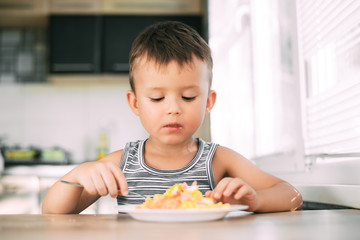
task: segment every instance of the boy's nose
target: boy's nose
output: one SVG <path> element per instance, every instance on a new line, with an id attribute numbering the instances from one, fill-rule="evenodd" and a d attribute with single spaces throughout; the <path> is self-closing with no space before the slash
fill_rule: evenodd
<path id="1" fill-rule="evenodd" d="M 175 101 L 174 101 L 170 103 L 168 107 L 168 114 L 180 114 L 181 111 L 180 108 L 179 104 Z"/>

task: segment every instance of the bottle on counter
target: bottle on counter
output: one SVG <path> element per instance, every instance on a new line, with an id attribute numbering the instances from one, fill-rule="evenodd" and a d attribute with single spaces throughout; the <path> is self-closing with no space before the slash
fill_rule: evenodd
<path id="1" fill-rule="evenodd" d="M 107 133 L 103 131 L 99 134 L 98 146 L 97 153 L 97 160 L 101 159 L 102 158 L 106 155 L 108 154 L 108 148 Z"/>

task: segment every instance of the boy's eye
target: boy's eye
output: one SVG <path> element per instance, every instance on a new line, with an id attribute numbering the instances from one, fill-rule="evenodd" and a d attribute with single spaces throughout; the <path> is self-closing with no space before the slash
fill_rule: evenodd
<path id="1" fill-rule="evenodd" d="M 182 98 L 186 101 L 191 101 L 195 99 L 197 97 L 187 97 L 183 96 Z"/>
<path id="2" fill-rule="evenodd" d="M 158 102 L 164 99 L 164 97 L 159 97 L 161 98 L 151 98 L 150 97 L 151 101 L 156 102 Z"/>

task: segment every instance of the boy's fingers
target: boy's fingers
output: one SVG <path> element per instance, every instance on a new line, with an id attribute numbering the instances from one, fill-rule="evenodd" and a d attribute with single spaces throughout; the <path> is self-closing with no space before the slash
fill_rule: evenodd
<path id="1" fill-rule="evenodd" d="M 98 194 L 102 196 L 104 196 L 108 194 L 108 191 L 103 179 L 102 178 L 100 175 L 94 175 L 96 176 L 91 176 L 91 178 Z"/>
<path id="2" fill-rule="evenodd" d="M 212 191 L 208 190 L 210 191 L 205 192 L 205 197 L 206 197 L 210 198 L 211 196 Z"/>
<path id="3" fill-rule="evenodd" d="M 102 175 L 102 177 L 104 181 L 108 191 L 111 197 L 116 197 L 118 194 L 118 189 L 116 181 L 114 177 L 111 172 L 107 172 L 107 173 Z"/>
<path id="4" fill-rule="evenodd" d="M 224 194 L 225 197 L 229 197 L 230 196 L 234 193 L 240 189 L 244 186 L 244 182 L 242 180 L 238 179 L 233 179 L 233 180 L 229 182 L 225 189 L 223 194 Z"/>
<path id="5" fill-rule="evenodd" d="M 240 188 L 234 196 L 234 198 L 238 200 L 245 196 L 247 194 L 251 194 L 251 190 L 252 192 L 251 188 L 248 188 L 250 187 L 244 185 L 244 186 Z"/>
<path id="6" fill-rule="evenodd" d="M 97 190 L 95 183 L 92 177 L 90 176 L 89 176 L 88 180 L 83 183 L 84 190 L 86 190 L 89 194 L 94 195 L 98 195 L 100 196 L 98 191 Z"/>
<path id="7" fill-rule="evenodd" d="M 243 187 L 239 189 L 234 196 L 235 199 L 238 200 L 240 199 L 245 195 L 247 191 L 246 187 Z"/>
<path id="8" fill-rule="evenodd" d="M 220 200 L 222 198 L 223 194 L 224 191 L 231 180 L 230 178 L 225 178 L 221 180 L 215 188 L 212 193 L 212 195 L 211 197 L 216 200 Z"/>
<path id="9" fill-rule="evenodd" d="M 92 184 L 92 180 L 90 180 L 90 183 L 87 181 L 83 183 L 82 184 L 84 188 L 84 190 L 88 192 L 89 194 L 93 195 L 97 194 L 97 192 L 93 183 Z"/>
<path id="10" fill-rule="evenodd" d="M 118 187 L 120 191 L 119 190 L 120 195 L 125 196 L 128 194 L 128 187 L 126 179 L 123 173 L 119 168 L 119 167 L 114 164 L 112 164 L 111 163 L 110 168 L 114 176 Z"/>

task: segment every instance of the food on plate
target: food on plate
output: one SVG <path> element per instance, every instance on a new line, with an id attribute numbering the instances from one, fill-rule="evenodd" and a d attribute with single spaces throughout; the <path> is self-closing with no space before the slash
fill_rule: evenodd
<path id="1" fill-rule="evenodd" d="M 220 202 L 215 203 L 211 198 L 204 197 L 198 188 L 196 180 L 190 187 L 187 183 L 177 184 L 166 190 L 165 194 L 155 194 L 153 198 L 147 197 L 144 203 L 135 207 L 138 209 L 197 209 L 220 208 L 228 208 L 231 206 L 228 204 L 224 204 Z"/>

